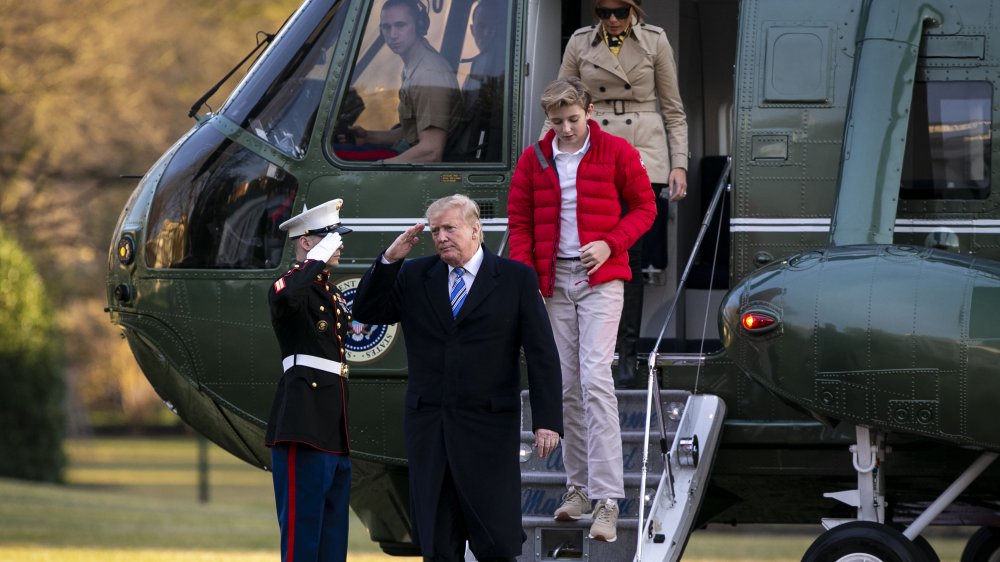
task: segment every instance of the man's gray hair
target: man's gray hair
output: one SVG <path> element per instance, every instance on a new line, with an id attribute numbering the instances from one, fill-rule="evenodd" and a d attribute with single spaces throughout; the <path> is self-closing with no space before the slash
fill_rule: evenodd
<path id="1" fill-rule="evenodd" d="M 427 208 L 425 215 L 429 223 L 433 218 L 452 208 L 460 208 L 465 223 L 471 226 L 475 225 L 479 226 L 480 237 L 480 241 L 484 240 L 480 220 L 480 210 L 478 204 L 470 198 L 461 194 L 455 194 L 438 199 Z"/>

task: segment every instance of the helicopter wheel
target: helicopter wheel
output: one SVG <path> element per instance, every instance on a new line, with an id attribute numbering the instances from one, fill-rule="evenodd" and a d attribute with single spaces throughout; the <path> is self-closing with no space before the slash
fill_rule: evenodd
<path id="1" fill-rule="evenodd" d="M 900 532 L 886 525 L 865 521 L 852 521 L 835 527 L 820 535 L 812 544 L 803 556 L 802 562 L 907 562 L 935 560 L 937 555 L 929 559 L 923 549 L 908 539 Z"/>
<path id="2" fill-rule="evenodd" d="M 994 527 L 982 527 L 971 536 L 964 549 L 961 558 L 961 562 L 1000 562 L 1000 528 Z"/>
<path id="3" fill-rule="evenodd" d="M 940 562 L 940 559 L 930 543 L 923 536 L 919 536 L 911 542 L 916 546 L 918 551 L 922 553 L 923 558 L 921 559 L 925 562 Z M 999 560 L 994 562 L 1000 562 Z"/>
<path id="4" fill-rule="evenodd" d="M 933 547 L 925 537 L 919 534 L 912 542 L 923 555 L 922 562 L 940 562 L 940 559 Z M 905 531 L 905 525 L 894 523 L 890 525 L 895 529 L 902 533 Z"/>

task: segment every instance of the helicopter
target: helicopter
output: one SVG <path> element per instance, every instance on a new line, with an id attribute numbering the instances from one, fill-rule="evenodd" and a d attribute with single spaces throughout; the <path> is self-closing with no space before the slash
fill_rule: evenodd
<path id="1" fill-rule="evenodd" d="M 559 456 L 544 463 L 523 449 L 523 522 L 529 536 L 521 559 L 678 560 L 692 531 L 707 524 L 812 523 L 823 527 L 803 560 L 938 560 L 922 531 L 931 524 L 977 526 L 961 559 L 986 562 L 1000 555 L 1000 469 L 992 463 L 1000 449 L 1000 429 L 991 416 L 1000 388 L 996 367 L 1000 344 L 1000 194 L 991 189 L 1000 152 L 992 146 L 995 88 L 1000 79 L 1000 3 L 995 0 L 666 0 L 643 5 L 648 21 L 665 28 L 676 52 L 691 144 L 688 201 L 661 207 L 670 260 L 665 270 L 647 272 L 642 331 L 650 380 L 647 391 L 619 391 L 625 451 L 627 493 L 617 545 L 587 542 L 581 527 L 555 525 L 550 510 L 561 489 Z M 479 204 L 486 245 L 504 251 L 508 186 L 520 150 L 537 139 L 545 121 L 537 97 L 558 71 L 562 44 L 574 29 L 592 24 L 590 1 L 509 0 L 495 40 L 504 61 L 491 86 L 468 87 L 473 59 L 481 53 L 469 30 L 477 0 L 429 0 L 423 37 L 453 66 L 464 97 L 489 94 L 481 115 L 467 115 L 463 137 L 437 162 L 386 163 L 386 148 L 358 145 L 351 128 L 388 129 L 396 124 L 401 65 L 379 35 L 380 0 L 307 0 L 272 37 L 218 112 L 190 111 L 197 123 L 145 173 L 126 204 L 112 237 L 106 285 L 110 320 L 121 328 L 146 377 L 167 405 L 191 426 L 245 462 L 267 469 L 270 461 L 263 443 L 266 418 L 281 362 L 269 321 L 266 288 L 289 267 L 294 251 L 277 225 L 305 207 L 341 197 L 344 224 L 354 231 L 333 277 L 349 302 L 367 266 L 436 198 L 461 191 Z M 354 324 L 347 348 L 351 368 L 352 508 L 384 552 L 413 555 L 401 419 L 406 381 L 405 335 L 398 326 Z M 651 420 L 675 443 L 648 459 Z M 687 495 L 694 499 L 671 534 L 664 510 Z M 695 495 L 672 490 L 683 479 Z M 416 254 L 434 251 L 423 241 Z"/>

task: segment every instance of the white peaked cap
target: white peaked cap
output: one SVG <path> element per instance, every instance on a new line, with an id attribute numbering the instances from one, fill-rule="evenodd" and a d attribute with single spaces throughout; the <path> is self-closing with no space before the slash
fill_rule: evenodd
<path id="1" fill-rule="evenodd" d="M 309 234 L 322 235 L 332 232 L 344 234 L 351 232 L 349 228 L 341 226 L 339 212 L 343 204 L 343 199 L 337 198 L 321 204 L 311 209 L 304 205 L 301 213 L 280 224 L 279 228 L 283 231 L 287 230 L 290 237 L 297 237 Z"/>

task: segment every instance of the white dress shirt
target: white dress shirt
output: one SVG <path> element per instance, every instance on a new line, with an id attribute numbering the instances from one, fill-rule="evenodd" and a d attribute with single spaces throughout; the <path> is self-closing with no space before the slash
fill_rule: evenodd
<path id="1" fill-rule="evenodd" d="M 590 135 L 588 126 L 588 132 L 583 146 L 573 153 L 561 151 L 558 146 L 558 136 L 554 137 L 552 141 L 553 156 L 560 185 L 561 202 L 559 240 L 557 251 L 557 256 L 563 258 L 578 258 L 581 254 L 580 250 L 581 246 L 577 222 L 577 194 L 576 181 L 577 171 L 581 161 L 589 149 L 590 145 L 589 139 Z"/>
<path id="2" fill-rule="evenodd" d="M 467 291 L 471 291 L 471 287 L 482 264 L 484 256 L 484 252 L 481 245 L 480 245 L 473 257 L 462 266 L 464 270 L 463 278 Z M 449 297 L 452 290 L 455 284 L 455 278 L 453 274 L 455 267 L 448 265 L 449 280 L 447 288 Z"/>

